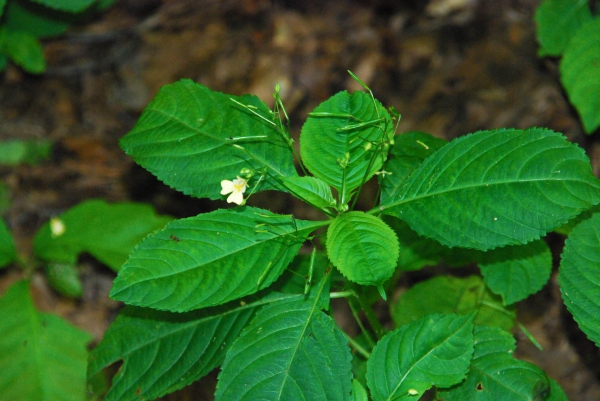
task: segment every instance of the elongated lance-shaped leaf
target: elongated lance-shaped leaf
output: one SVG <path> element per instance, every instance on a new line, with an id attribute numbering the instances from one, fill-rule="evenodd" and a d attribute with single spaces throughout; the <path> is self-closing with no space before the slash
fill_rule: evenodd
<path id="1" fill-rule="evenodd" d="M 292 260 L 307 237 L 313 230 L 328 223 L 297 220 L 290 216 L 277 215 L 265 210 L 249 207 L 220 210 L 190 218 L 172 221 L 163 229 L 149 236 L 137 246 L 115 280 L 110 297 L 133 305 L 180 312 L 221 304 L 253 293 L 270 285 Z"/>
<path id="2" fill-rule="evenodd" d="M 228 304 L 206 309 L 184 313 L 173 313 L 129 306 L 122 310 L 105 334 L 103 339 L 90 355 L 88 366 L 88 377 L 92 378 L 107 366 L 122 359 L 124 362 L 118 373 L 113 379 L 112 387 L 105 397 L 104 401 L 121 400 L 154 399 L 163 395 L 184 387 L 208 373 L 223 362 L 226 352 L 259 307 L 270 302 L 278 302 L 292 295 L 274 294 L 261 298 L 257 294 L 242 302 L 234 301 Z"/>
<path id="3" fill-rule="evenodd" d="M 540 47 L 538 51 L 538 56 L 560 56 L 568 46 L 571 39 L 577 32 L 581 26 L 593 18 L 587 1 L 571 0 L 543 0 L 535 12 L 536 31 Z"/>
<path id="4" fill-rule="evenodd" d="M 439 398 L 448 401 L 463 401 L 467 400 L 480 401 L 514 400 L 535 401 L 544 401 L 550 392 L 550 384 L 546 375 L 540 368 L 530 363 L 515 359 L 512 355 L 515 349 L 515 340 L 511 334 L 496 327 L 476 326 L 474 332 L 475 347 L 469 372 L 465 381 L 449 389 L 439 389 Z"/>
<path id="5" fill-rule="evenodd" d="M 266 177 L 260 181 L 258 190 L 276 189 L 285 190 L 278 182 L 283 177 L 296 175 L 290 147 L 273 125 L 252 113 L 257 113 L 271 122 L 271 113 L 263 102 L 254 96 L 245 95 L 240 97 L 213 91 L 190 80 L 182 80 L 176 83 L 164 86 L 144 111 L 134 128 L 120 142 L 122 148 L 139 164 L 169 186 L 189 195 L 214 199 L 221 199 L 221 180 L 233 180 L 244 169 L 266 171 Z M 254 178 L 249 184 L 254 185 L 260 180 Z M 238 104 L 249 106 L 249 110 Z"/>
<path id="6" fill-rule="evenodd" d="M 334 187 L 340 194 L 340 198 L 348 201 L 347 195 L 381 168 L 387 156 L 387 147 L 382 142 L 390 140 L 393 134 L 391 119 L 387 111 L 367 93 L 361 92 L 348 93 L 344 91 L 335 95 L 318 106 L 303 126 L 300 138 L 300 150 L 303 162 L 311 173 Z"/>
<path id="7" fill-rule="evenodd" d="M 584 221 L 574 228 L 566 241 L 561 260 L 558 278 L 563 301 L 585 334 L 600 347 L 600 213 L 596 213 L 589 219 Z"/>
<path id="8" fill-rule="evenodd" d="M 350 350 L 344 335 L 330 317 L 323 312 L 329 305 L 329 274 L 321 282 L 312 287 L 307 298 L 289 299 L 271 303 L 261 309 L 251 323 L 234 343 L 228 352 L 218 380 L 216 396 L 216 401 L 257 400 L 281 401 L 294 400 L 329 400 L 334 401 L 351 400 L 352 383 Z"/>
<path id="9" fill-rule="evenodd" d="M 374 401 L 382 401 L 418 399 L 425 391 L 434 385 L 440 387 L 449 387 L 462 381 L 467 373 L 473 351 L 473 316 L 459 316 L 454 314 L 442 315 L 432 314 L 389 333 L 381 339 L 375 347 L 367 364 L 367 383 Z"/>
<path id="10" fill-rule="evenodd" d="M 407 180 L 396 196 L 373 211 L 394 215 L 404 220 L 418 233 L 434 239 L 448 246 L 456 246 L 486 250 L 505 245 L 524 244 L 540 237 L 600 201 L 600 182 L 592 173 L 588 158 L 582 149 L 566 141 L 562 135 L 546 129 L 531 128 L 526 130 L 502 129 L 478 132 L 456 139 L 425 160 Z"/>

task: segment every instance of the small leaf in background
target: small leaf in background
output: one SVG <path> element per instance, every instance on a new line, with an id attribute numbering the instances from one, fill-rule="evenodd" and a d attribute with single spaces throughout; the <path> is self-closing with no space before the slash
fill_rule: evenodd
<path id="1" fill-rule="evenodd" d="M 70 264 L 75 264 L 80 253 L 87 252 L 106 265 L 116 271 L 120 269 L 135 246 L 139 242 L 150 233 L 165 226 L 172 218 L 168 216 L 158 216 L 150 205 L 138 203 L 121 203 L 109 204 L 102 200 L 89 200 L 79 204 L 42 226 L 34 238 L 34 252 L 36 256 L 46 261 L 64 262 Z"/>
<path id="2" fill-rule="evenodd" d="M 83 11 L 92 5 L 97 0 L 30 0 L 36 3 L 40 4 L 51 9 L 63 11 L 71 13 L 79 13 Z"/>
<path id="3" fill-rule="evenodd" d="M 215 397 L 215 401 L 256 400 L 284 401 L 293 400 L 306 400 L 317 401 L 324 400 L 341 401 L 352 400 L 351 354 L 345 336 L 331 318 L 322 311 L 329 306 L 329 281 L 327 277 L 312 288 L 307 299 L 302 296 L 292 297 L 264 306 L 228 351 L 219 375 Z"/>
<path id="4" fill-rule="evenodd" d="M 13 262 L 17 260 L 17 255 L 13 237 L 3 219 L 0 218 L 0 268 L 4 267 Z"/>
<path id="5" fill-rule="evenodd" d="M 481 272 L 484 278 L 484 282 L 491 291 L 502 296 L 505 305 L 510 305 L 524 299 L 540 290 L 549 280 L 552 269 L 552 256 L 549 246 L 542 240 L 537 240 L 525 245 L 504 247 L 482 254 L 480 264 Z"/>
<path id="6" fill-rule="evenodd" d="M 563 300 L 566 306 L 583 332 L 600 348 L 600 219 L 600 214 L 596 213 L 589 219 L 584 221 L 573 229 L 566 241 L 561 258 L 558 279 Z"/>
<path id="7" fill-rule="evenodd" d="M 284 186 L 295 196 L 319 208 L 327 208 L 334 207 L 336 203 L 333 197 L 330 186 L 320 179 L 313 177 L 306 176 L 304 177 L 292 177 L 284 178 L 283 181 Z"/>
<path id="8" fill-rule="evenodd" d="M 298 220 L 286 215 L 277 215 L 265 210 L 249 207 L 223 209 L 189 218 L 172 221 L 163 229 L 149 236 L 137 246 L 115 280 L 111 292 L 111 297 L 133 305 L 180 312 L 221 304 L 253 293 L 268 286 L 276 280 L 297 254 L 302 244 L 311 232 L 328 223 Z"/>
<path id="9" fill-rule="evenodd" d="M 4 11 L 4 8 L 6 4 L 6 1 L 8 0 L 0 0 L 0 15 L 1 17 Z"/>
<path id="10" fill-rule="evenodd" d="M 2 214 L 9 209 L 11 201 L 11 194 L 10 189 L 6 185 L 1 182 L 0 183 L 0 214 Z"/>
<path id="11" fill-rule="evenodd" d="M 587 1 L 573 0 L 543 0 L 536 11 L 535 16 L 537 35 L 540 46 L 538 53 L 539 57 L 548 56 L 560 56 L 568 46 L 571 39 L 576 33 L 581 26 L 592 19 L 592 15 Z"/>
<path id="12" fill-rule="evenodd" d="M 515 340 L 511 334 L 496 327 L 476 326 L 474 332 L 475 348 L 468 375 L 465 381 L 449 389 L 438 389 L 439 398 L 448 401 L 461 401 L 470 400 L 487 401 L 510 400 L 527 400 L 536 401 L 546 400 L 550 392 L 550 384 L 546 375 L 542 370 L 533 364 L 515 359 L 512 355 L 515 349 Z"/>
<path id="13" fill-rule="evenodd" d="M 35 308 L 29 292 L 29 282 L 20 281 L 10 287 L 0 300 L 0 366 L 2 373 L 0 377 L 0 393 L 3 401 L 41 400 L 48 401 L 86 401 L 85 373 L 87 354 L 86 345 L 91 339 L 90 335 L 72 326 L 61 318 L 57 316 L 38 312 Z"/>
<path id="14" fill-rule="evenodd" d="M 52 149 L 52 143 L 49 141 L 29 141 L 14 140 L 10 141 L 0 142 L 0 164 L 12 166 L 22 163 L 33 165 L 38 163 L 50 157 Z"/>
<path id="15" fill-rule="evenodd" d="M 437 276 L 431 279 L 418 283 L 405 292 L 392 307 L 391 313 L 396 327 L 402 326 L 431 313 L 451 313 L 466 314 L 477 312 L 474 322 L 475 325 L 486 325 L 497 326 L 509 331 L 514 326 L 516 319 L 514 307 L 504 307 L 500 297 L 490 292 L 485 286 L 480 277 L 474 276 L 459 278 L 448 276 Z"/>
<path id="16" fill-rule="evenodd" d="M 374 401 L 387 400 L 417 400 L 425 391 L 433 386 L 442 387 L 449 387 L 462 381 L 467 373 L 474 347 L 472 316 L 432 314 L 395 330 L 385 335 L 374 348 L 368 363 L 367 382 Z"/>
<path id="17" fill-rule="evenodd" d="M 309 116 L 302 128 L 300 139 L 300 150 L 303 162 L 311 173 L 334 187 L 340 194 L 340 198 L 348 200 L 348 193 L 373 176 L 381 167 L 387 156 L 387 150 L 374 144 L 381 141 L 387 141 L 393 129 L 391 119 L 388 113 L 378 101 L 374 102 L 370 95 L 364 92 L 355 92 L 351 94 L 343 90 L 316 107 L 313 113 L 333 114 L 333 116 L 317 115 Z M 379 119 L 378 123 L 359 125 Z M 341 194 L 343 185 L 345 194 Z"/>
<path id="18" fill-rule="evenodd" d="M 395 269 L 399 253 L 399 245 L 394 231 L 379 218 L 359 211 L 354 211 L 338 215 L 327 231 L 327 240 L 326 244 L 328 255 L 333 265 L 349 280 L 362 285 L 379 285 L 391 277 Z"/>
<path id="19" fill-rule="evenodd" d="M 17 30 L 12 30 L 3 26 L 0 30 L 0 51 L 10 58 L 16 64 L 29 73 L 38 74 L 45 71 L 46 65 L 42 46 L 37 37 L 28 32 Z"/>
<path id="20" fill-rule="evenodd" d="M 582 121 L 585 131 L 589 134 L 593 133 L 600 125 L 600 18 L 595 18 L 582 26 L 571 40 L 560 62 L 560 73 L 561 81 L 568 95 L 570 101 L 576 108 Z"/>
<path id="21" fill-rule="evenodd" d="M 266 170 L 266 175 L 257 190 L 279 189 L 284 190 L 279 181 L 284 177 L 297 176 L 293 161 L 291 149 L 274 127 L 232 101 L 255 108 L 255 112 L 271 121 L 271 112 L 264 103 L 254 96 L 246 95 L 240 97 L 213 91 L 190 80 L 182 80 L 161 88 L 157 95 L 147 107 L 134 127 L 120 142 L 121 148 L 139 164 L 169 186 L 188 195 L 213 199 L 221 199 L 221 180 L 234 180 L 243 169 Z M 256 185 L 254 179 L 249 185 Z"/>
<path id="22" fill-rule="evenodd" d="M 506 245 L 524 244 L 536 239 L 571 219 L 584 210 L 600 202 L 600 181 L 593 175 L 588 157 L 582 149 L 566 140 L 562 135 L 546 129 L 533 128 L 525 130 L 500 129 L 492 131 L 482 131 L 455 139 L 428 158 L 413 172 L 396 195 L 381 206 L 383 213 L 393 215 L 405 221 L 418 233 L 434 239 L 445 245 L 487 250 Z"/>
<path id="23" fill-rule="evenodd" d="M 15 31 L 25 31 L 39 38 L 51 37 L 59 35 L 65 32 L 72 23 L 72 15 L 70 14 L 57 12 L 43 7 L 28 7 L 26 3 L 18 1 L 9 1 L 6 6 L 3 22 L 7 29 Z"/>
<path id="24" fill-rule="evenodd" d="M 81 297 L 83 289 L 82 288 L 82 283 L 76 266 L 72 264 L 63 262 L 49 262 L 45 267 L 45 271 L 48 282 L 50 286 L 61 294 L 65 296 L 76 298 Z"/>

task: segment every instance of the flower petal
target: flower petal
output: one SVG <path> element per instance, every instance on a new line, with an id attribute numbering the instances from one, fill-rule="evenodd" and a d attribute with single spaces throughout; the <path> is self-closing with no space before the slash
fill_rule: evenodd
<path id="1" fill-rule="evenodd" d="M 241 205 L 243 202 L 243 194 L 240 192 L 235 191 L 231 193 L 227 199 L 227 202 L 230 203 L 237 203 L 235 204 Z"/>
<path id="2" fill-rule="evenodd" d="M 222 189 L 220 193 L 222 194 L 220 195 L 225 195 L 231 193 L 235 191 L 234 182 L 227 180 L 222 180 L 221 183 Z"/>

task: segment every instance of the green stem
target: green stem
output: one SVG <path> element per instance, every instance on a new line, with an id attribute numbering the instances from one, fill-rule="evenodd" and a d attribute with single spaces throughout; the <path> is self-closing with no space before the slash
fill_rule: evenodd
<path id="1" fill-rule="evenodd" d="M 357 293 L 357 298 L 360 304 L 361 308 L 365 314 L 366 317 L 374 331 L 378 340 L 382 338 L 385 334 L 385 330 L 377 318 L 370 304 L 361 296 Z"/>
<path id="2" fill-rule="evenodd" d="M 352 297 L 347 298 L 352 313 L 367 341 L 371 347 L 375 347 L 376 341 L 372 337 L 370 332 L 366 328 L 363 324 L 360 318 L 359 313 L 360 308 L 357 304 L 357 300 L 356 293 L 352 292 Z"/>
<path id="3" fill-rule="evenodd" d="M 533 344 L 538 350 L 542 351 L 543 349 L 542 345 L 540 344 L 528 330 L 521 322 L 517 322 L 518 325 L 525 335 Z"/>
<path id="4" fill-rule="evenodd" d="M 343 333 L 351 347 L 353 348 L 366 359 L 369 359 L 371 354 L 363 347 L 346 333 Z"/>

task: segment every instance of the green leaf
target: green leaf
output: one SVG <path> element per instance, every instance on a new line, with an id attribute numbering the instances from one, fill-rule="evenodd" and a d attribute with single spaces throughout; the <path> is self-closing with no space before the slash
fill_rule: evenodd
<path id="1" fill-rule="evenodd" d="M 411 173 L 428 157 L 448 143 L 445 139 L 438 138 L 426 133 L 417 131 L 413 131 L 395 137 L 395 143 L 390 152 L 389 159 L 385 165 L 384 170 L 390 174 L 383 174 L 379 175 L 379 180 L 381 187 L 381 203 L 385 203 L 389 199 L 393 199 L 398 192 L 402 184 Z"/>
<path id="2" fill-rule="evenodd" d="M 473 357 L 467 378 L 465 381 L 449 389 L 439 389 L 439 398 L 448 401 L 458 401 L 473 400 L 482 401 L 517 400 L 544 401 L 550 392 L 549 382 L 544 372 L 533 364 L 514 359 L 512 355 L 515 349 L 515 340 L 511 334 L 496 327 L 476 326 L 474 335 L 475 345 Z"/>
<path id="3" fill-rule="evenodd" d="M 552 378 L 548 378 L 550 383 L 550 396 L 545 400 L 548 401 L 568 401 L 568 399 L 564 391 L 557 382 L 553 379 Z"/>
<path id="4" fill-rule="evenodd" d="M 179 312 L 221 304 L 253 293 L 272 284 L 290 263 L 310 233 L 328 222 L 316 222 L 297 220 L 285 215 L 277 215 L 262 209 L 244 207 L 217 211 L 171 222 L 163 229 L 149 236 L 137 246 L 115 280 L 110 296 L 129 304 Z"/>
<path id="5" fill-rule="evenodd" d="M 284 178 L 283 181 L 284 186 L 295 196 L 300 199 L 319 208 L 323 208 L 324 209 L 334 207 L 336 203 L 328 184 L 318 178 L 306 176 L 304 177 L 292 177 Z"/>
<path id="6" fill-rule="evenodd" d="M 61 294 L 70 297 L 78 298 L 82 296 L 83 289 L 81 280 L 76 266 L 68 263 L 60 262 L 50 262 L 45 267 L 46 276 L 50 286 Z"/>
<path id="7" fill-rule="evenodd" d="M 403 294 L 392 307 L 391 313 L 396 327 L 404 325 L 421 318 L 429 313 L 446 313 L 469 314 L 476 311 L 474 325 L 494 325 L 510 331 L 516 320 L 515 308 L 503 306 L 500 297 L 490 292 L 483 283 L 479 276 L 471 276 L 464 278 L 459 278 L 448 276 L 437 276 L 431 279 L 416 284 Z"/>
<path id="8" fill-rule="evenodd" d="M 64 33 L 68 28 L 72 22 L 71 15 L 59 12 L 43 7 L 37 5 L 31 2 L 9 1 L 6 6 L 4 20 L 6 28 L 15 31 L 23 31 L 39 38 L 55 36 Z"/>
<path id="9" fill-rule="evenodd" d="M 275 294 L 264 298 L 232 303 L 218 307 L 183 313 L 174 313 L 130 306 L 124 308 L 106 332 L 103 339 L 90 355 L 88 366 L 88 379 L 94 378 L 106 367 L 123 359 L 123 364 L 104 400 L 124 400 L 153 399 L 185 387 L 208 373 L 222 363 L 226 353 L 235 339 L 250 320 L 260 306 L 291 297 Z"/>
<path id="10" fill-rule="evenodd" d="M 575 106 L 581 118 L 585 131 L 589 134 L 596 130 L 600 125 L 600 18 L 595 18 L 584 25 L 580 28 L 570 42 L 560 63 L 560 73 L 561 81 L 569 97 L 570 102 Z"/>
<path id="11" fill-rule="evenodd" d="M 362 385 L 358 380 L 354 379 L 353 378 L 352 385 L 352 400 L 355 401 L 369 401 L 369 398 L 365 388 Z"/>
<path id="12" fill-rule="evenodd" d="M 4 220 L 0 218 L 0 268 L 4 267 L 13 262 L 17 260 L 17 255 L 14 240 Z"/>
<path id="13" fill-rule="evenodd" d="M 12 30 L 4 27 L 0 29 L 0 51 L 10 58 L 15 63 L 29 73 L 38 74 L 43 72 L 46 67 L 43 50 L 42 46 L 37 37 L 28 32 Z"/>
<path id="14" fill-rule="evenodd" d="M 351 400 L 352 383 L 350 350 L 344 335 L 330 317 L 321 311 L 329 305 L 329 282 L 327 278 L 311 289 L 310 296 L 306 299 L 302 296 L 280 300 L 263 307 L 234 343 L 228 352 L 219 377 L 215 397 L 216 401 L 255 400 L 309 400 L 313 401 L 326 400 Z"/>
<path id="15" fill-rule="evenodd" d="M 245 95 L 241 97 L 215 92 L 190 80 L 182 80 L 176 83 L 164 86 L 144 111 L 134 128 L 120 142 L 122 149 L 139 164 L 169 186 L 191 196 L 221 199 L 221 180 L 231 180 L 240 175 L 242 169 L 266 170 L 265 179 L 261 180 L 259 190 L 275 189 L 284 190 L 280 183 L 282 178 L 297 175 L 293 162 L 291 150 L 279 132 L 271 125 L 232 101 L 233 99 L 242 104 L 252 107 L 255 112 L 270 120 L 271 113 L 264 103 L 254 96 Z M 256 185 L 257 180 L 250 181 L 250 185 Z"/>
<path id="16" fill-rule="evenodd" d="M 30 0 L 41 5 L 49 8 L 72 13 L 79 13 L 83 11 L 92 5 L 96 0 Z"/>
<path id="17" fill-rule="evenodd" d="M 367 382 L 374 401 L 385 400 L 416 400 L 428 389 L 434 385 L 438 387 L 449 387 L 462 381 L 466 375 L 473 351 L 473 316 L 441 315 L 433 314 L 392 331 L 382 338 L 375 347 L 368 362 Z"/>
<path id="18" fill-rule="evenodd" d="M 584 24 L 592 19 L 592 15 L 590 11 L 588 1 L 572 0 L 546 0 L 541 2 L 535 13 L 535 18 L 537 35 L 540 46 L 538 53 L 539 57 L 548 56 L 560 56 L 568 46 L 571 39 Z"/>
<path id="19" fill-rule="evenodd" d="M 393 230 L 379 218 L 359 211 L 354 211 L 338 215 L 328 229 L 326 243 L 328 255 L 333 265 L 349 280 L 362 285 L 379 285 L 391 277 L 395 269 L 399 253 L 398 241 Z"/>
<path id="20" fill-rule="evenodd" d="M 558 278 L 561 292 L 565 304 L 583 332 L 600 347 L 600 214 L 597 213 L 574 228 L 566 241 L 562 255 Z"/>
<path id="21" fill-rule="evenodd" d="M 37 312 L 29 293 L 29 282 L 21 281 L 10 287 L 0 300 L 0 366 L 2 373 L 0 377 L 0 393 L 3 401 L 42 400 L 47 401 L 82 401 L 86 399 L 85 368 L 87 355 L 86 344 L 91 340 L 91 336 L 76 328 L 57 316 Z"/>
<path id="22" fill-rule="evenodd" d="M 480 266 L 485 283 L 493 292 L 502 296 L 505 305 L 510 305 L 524 299 L 540 290 L 549 280 L 552 268 L 552 257 L 550 249 L 543 240 L 538 240 L 525 245 L 505 247 L 488 252 L 482 255 Z"/>
<path id="23" fill-rule="evenodd" d="M 4 11 L 4 8 L 6 4 L 6 0 L 0 0 L 0 17 L 1 17 Z"/>
<path id="24" fill-rule="evenodd" d="M 320 104 L 309 116 L 302 128 L 300 139 L 300 150 L 303 162 L 311 173 L 334 187 L 338 192 L 342 200 L 348 201 L 350 193 L 378 171 L 387 157 L 387 147 L 378 143 L 389 140 L 392 135 L 392 123 L 389 115 L 379 102 L 373 100 L 367 93 L 361 92 L 350 93 L 343 91 Z M 365 124 L 380 119 L 377 123 Z"/>
<path id="25" fill-rule="evenodd" d="M 52 143 L 49 141 L 30 141 L 14 140 L 12 141 L 0 142 L 0 164 L 14 166 L 22 163 L 26 163 L 32 165 L 36 164 L 50 157 L 52 149 Z"/>
<path id="26" fill-rule="evenodd" d="M 375 210 L 401 218 L 420 234 L 434 239 L 448 246 L 456 246 L 486 250 L 505 245 L 523 244 L 536 239 L 564 223 L 586 209 L 600 201 L 600 182 L 592 173 L 588 158 L 582 149 L 566 141 L 562 135 L 546 129 L 533 128 L 525 130 L 502 129 L 475 133 L 454 140 L 426 159 L 405 182 L 397 196 Z"/>
<path id="27" fill-rule="evenodd" d="M 136 244 L 152 231 L 163 227 L 173 218 L 166 216 L 158 216 L 150 205 L 135 203 L 121 203 L 109 204 L 102 200 L 88 200 L 77 205 L 61 215 L 52 219 L 40 228 L 34 239 L 34 252 L 36 256 L 47 261 L 63 262 L 75 265 L 79 253 L 88 252 L 100 261 L 116 271 L 119 270 Z"/>

